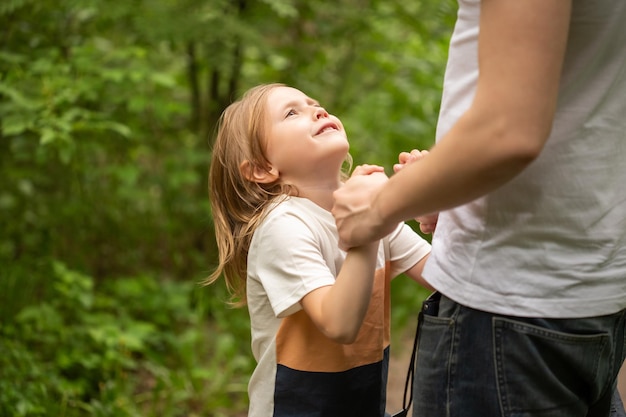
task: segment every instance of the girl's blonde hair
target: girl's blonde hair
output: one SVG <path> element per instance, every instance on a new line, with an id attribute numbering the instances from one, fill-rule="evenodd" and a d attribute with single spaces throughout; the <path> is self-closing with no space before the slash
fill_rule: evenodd
<path id="1" fill-rule="evenodd" d="M 265 155 L 266 137 L 268 129 L 268 117 L 266 111 L 269 93 L 275 88 L 286 86 L 276 83 L 256 86 L 247 91 L 241 99 L 228 106 L 219 118 L 217 134 L 213 147 L 209 175 L 209 192 L 219 257 L 219 263 L 216 269 L 204 283 L 208 285 L 214 282 L 223 274 L 231 297 L 231 304 L 235 306 L 246 305 L 246 283 L 247 257 L 252 235 L 273 204 L 288 195 L 293 195 L 298 192 L 291 185 L 282 183 L 279 179 L 270 183 L 258 183 L 248 179 L 248 175 L 242 171 L 242 162 L 249 161 L 245 171 L 268 170 L 269 163 Z M 348 155 L 347 161 L 350 166 L 351 161 Z"/>

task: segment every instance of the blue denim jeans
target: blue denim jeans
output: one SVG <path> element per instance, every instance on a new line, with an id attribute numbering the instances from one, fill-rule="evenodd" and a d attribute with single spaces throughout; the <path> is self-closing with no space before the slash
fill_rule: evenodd
<path id="1" fill-rule="evenodd" d="M 626 310 L 607 316 L 578 319 L 544 319 L 501 316 L 465 307 L 442 295 L 436 315 L 425 315 L 421 324 L 414 382 L 413 417 L 609 417 L 613 406 L 617 410 L 616 378 L 624 358 L 625 342 Z"/>

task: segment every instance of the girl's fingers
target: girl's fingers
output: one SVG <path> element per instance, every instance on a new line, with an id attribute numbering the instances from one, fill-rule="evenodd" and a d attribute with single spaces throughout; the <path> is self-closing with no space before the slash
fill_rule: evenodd
<path id="1" fill-rule="evenodd" d="M 413 149 L 412 151 L 408 152 L 401 152 L 398 157 L 399 163 L 394 165 L 393 168 L 395 173 L 399 172 L 405 165 L 416 161 L 422 158 L 428 154 L 428 150 L 423 150 L 421 151 L 417 149 Z"/>
<path id="2" fill-rule="evenodd" d="M 369 175 L 376 172 L 384 172 L 384 168 L 382 166 L 366 164 L 365 164 L 355 167 L 353 171 L 352 176 L 357 175 Z"/>

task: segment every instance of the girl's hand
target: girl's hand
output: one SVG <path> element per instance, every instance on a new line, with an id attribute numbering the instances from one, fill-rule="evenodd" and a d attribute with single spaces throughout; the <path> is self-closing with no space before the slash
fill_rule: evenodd
<path id="1" fill-rule="evenodd" d="M 364 165 L 359 165 L 355 167 L 351 175 L 351 177 L 353 177 L 359 175 L 369 175 L 371 174 L 380 172 L 384 174 L 384 168 L 381 166 L 376 165 L 362 164 Z"/>
<path id="2" fill-rule="evenodd" d="M 426 150 L 421 150 L 414 149 L 410 152 L 401 152 L 398 157 L 399 163 L 395 164 L 393 167 L 395 173 L 399 172 L 404 166 L 414 162 L 422 159 L 430 153 Z"/>
<path id="3" fill-rule="evenodd" d="M 399 172 L 404 166 L 420 160 L 428 155 L 428 150 L 419 150 L 415 149 L 410 152 L 401 152 L 398 157 L 399 163 L 395 164 L 393 168 L 395 173 Z M 415 218 L 415 220 L 419 223 L 421 232 L 427 234 L 433 233 L 436 228 L 439 213 L 433 213 Z"/>

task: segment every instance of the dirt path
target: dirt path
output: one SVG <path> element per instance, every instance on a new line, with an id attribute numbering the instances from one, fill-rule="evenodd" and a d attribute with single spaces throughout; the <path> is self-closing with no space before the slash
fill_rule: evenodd
<path id="1" fill-rule="evenodd" d="M 617 388 L 622 397 L 623 402 L 626 398 L 626 362 L 622 368 L 622 369 L 619 374 L 619 378 L 617 381 Z"/>
<path id="2" fill-rule="evenodd" d="M 410 329 L 405 330 L 404 334 L 400 340 L 393 343 L 391 353 L 389 368 L 387 402 L 387 411 L 392 414 L 402 410 L 402 400 L 408 368 L 410 360 L 414 338 L 414 326 L 410 325 Z M 409 411 L 409 416 L 412 414 Z"/>
<path id="3" fill-rule="evenodd" d="M 412 350 L 413 338 L 413 328 L 404 332 L 406 333 L 400 341 L 395 343 L 392 347 L 390 362 L 387 401 L 387 411 L 393 413 L 400 411 L 402 407 L 402 399 L 408 367 Z M 622 398 L 626 405 L 626 362 L 620 372 L 618 380 L 618 388 Z"/>

